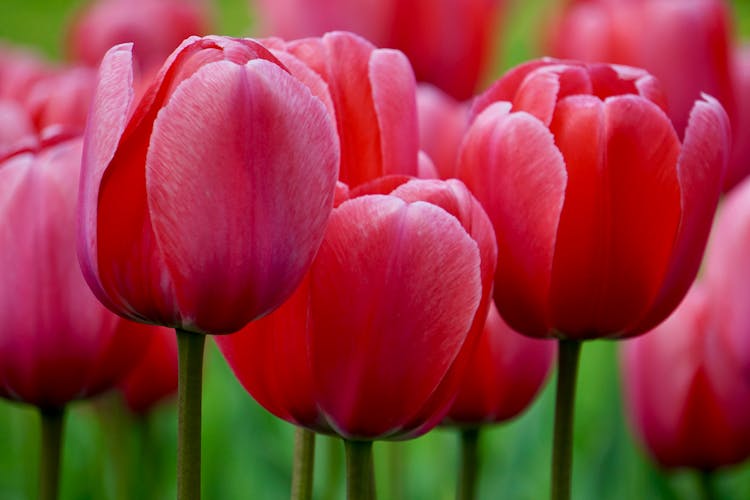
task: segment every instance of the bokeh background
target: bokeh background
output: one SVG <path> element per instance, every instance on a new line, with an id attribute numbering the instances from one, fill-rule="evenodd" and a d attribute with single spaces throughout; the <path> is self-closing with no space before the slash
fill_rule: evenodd
<path id="1" fill-rule="evenodd" d="M 175 498 L 176 417 L 174 401 L 162 405 L 146 418 L 138 419 L 125 412 L 118 395 L 109 394 L 92 401 L 70 405 L 63 455 L 62 499 Z M 628 429 L 621 402 L 616 342 L 587 342 L 583 350 L 576 408 L 574 491 L 575 499 L 699 499 L 698 478 L 688 472 L 661 473 L 648 459 Z M 254 402 L 239 385 L 213 343 L 209 341 L 205 368 L 203 442 L 203 497 L 209 500 L 288 498 L 294 428 L 272 417 Z M 522 416 L 509 424 L 488 428 L 483 435 L 480 498 L 539 499 L 548 496 L 554 375 L 537 401 Z M 414 441 L 375 444 L 378 490 L 381 499 L 448 499 L 454 496 L 458 444 L 456 432 L 442 428 Z M 32 499 L 36 491 L 39 435 L 37 412 L 31 408 L 0 400 L 0 500 Z M 32 47 L 51 59 L 63 59 L 65 26 L 84 1 L 46 0 L 0 0 L 0 39 Z M 526 59 L 540 55 L 537 44 L 553 2 L 549 0 L 517 0 L 511 4 L 505 27 L 497 36 L 501 49 L 492 78 L 499 76 L 502 70 Z M 316 451 L 315 498 L 343 498 L 343 449 L 337 441 L 319 438 Z M 253 14 L 245 0 L 215 0 L 212 14 L 221 34 L 240 36 L 253 34 Z M 750 499 L 750 464 L 721 471 L 716 478 L 721 499 Z M 741 37 L 750 35 L 750 0 L 735 0 L 736 28 Z"/>

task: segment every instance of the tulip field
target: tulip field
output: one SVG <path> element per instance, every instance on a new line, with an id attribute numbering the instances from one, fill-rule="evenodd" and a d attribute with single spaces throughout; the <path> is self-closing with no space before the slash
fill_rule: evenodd
<path id="1" fill-rule="evenodd" d="M 4 0 L 0 9 L 0 500 L 256 499 L 455 500 L 750 500 L 750 1 L 737 0 Z"/>

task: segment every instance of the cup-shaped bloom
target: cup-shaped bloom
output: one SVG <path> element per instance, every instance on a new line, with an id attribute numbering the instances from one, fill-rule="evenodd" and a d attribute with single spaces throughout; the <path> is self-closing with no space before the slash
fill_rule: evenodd
<path id="1" fill-rule="evenodd" d="M 622 348 L 622 365 L 625 400 L 632 424 L 648 451 L 663 467 L 689 467 L 708 470 L 742 461 L 750 455 L 750 382 L 738 374 L 730 356 L 730 347 L 719 333 L 717 320 L 721 320 L 711 302 L 720 296 L 709 292 L 698 282 L 671 316 L 647 335 L 625 342 Z"/>
<path id="2" fill-rule="evenodd" d="M 555 354 L 556 343 L 549 340 L 529 338 L 510 329 L 500 316 L 492 303 L 481 336 L 464 372 L 458 394 L 442 424 L 467 427 L 506 421 L 515 417 L 528 407 L 544 384 Z"/>
<path id="3" fill-rule="evenodd" d="M 494 266 L 495 245 L 490 222 L 468 190 L 458 181 L 415 180 L 403 183 L 403 179 L 380 183 L 376 188 L 357 192 L 334 209 L 325 239 L 305 280 L 292 297 L 277 310 L 235 334 L 215 339 L 240 382 L 259 403 L 276 416 L 319 432 L 337 434 L 349 439 L 403 439 L 424 433 L 440 421 L 455 396 L 460 375 L 474 347 L 486 313 Z"/>
<path id="4" fill-rule="evenodd" d="M 25 103 L 37 129 L 41 131 L 49 127 L 65 130 L 67 133 L 79 135 L 84 131 L 89 108 L 95 89 L 97 81 L 96 71 L 87 67 L 70 67 L 45 77 L 36 82 L 30 91 Z"/>
<path id="5" fill-rule="evenodd" d="M 388 49 L 378 49 L 365 39 L 348 32 L 331 32 L 320 38 L 309 38 L 285 43 L 277 39 L 267 41 L 274 54 L 300 79 L 307 82 L 314 90 L 317 86 L 315 79 L 324 81 L 336 119 L 341 148 L 340 180 L 352 188 L 385 175 L 398 174 L 418 176 L 418 130 L 416 106 L 416 84 L 413 71 L 407 58 L 399 51 Z"/>
<path id="6" fill-rule="evenodd" d="M 103 61 L 85 135 L 79 211 L 79 255 L 84 275 L 99 299 L 110 309 L 128 318 L 199 332 L 222 333 L 234 331 L 278 306 L 292 293 L 306 271 L 322 239 L 324 228 L 331 210 L 339 157 L 335 126 L 323 103 L 281 65 L 265 48 L 252 40 L 218 37 L 189 38 L 168 58 L 155 81 L 136 107 L 132 101 L 132 53 L 129 44 L 112 48 Z"/>
<path id="7" fill-rule="evenodd" d="M 121 380 L 118 387 L 128 408 L 136 415 L 145 415 L 160 402 L 176 394 L 178 386 L 178 359 L 177 340 L 173 331 L 165 328 L 153 327 L 154 331 L 147 342 L 144 354 L 140 360 Z"/>
<path id="8" fill-rule="evenodd" d="M 379 47 L 390 47 L 403 51 L 413 64 L 418 80 L 434 84 L 455 98 L 463 100 L 471 97 L 492 61 L 492 51 L 505 2 L 501 0 L 393 0 L 373 1 L 351 0 L 259 0 L 259 27 L 267 34 L 290 39 L 322 35 L 331 30 L 347 30 L 365 37 Z"/>
<path id="9" fill-rule="evenodd" d="M 723 0 L 652 0 L 618 1 L 588 0 L 570 3 L 554 28 L 549 53 L 556 57 L 596 62 L 607 62 L 644 68 L 658 78 L 664 87 L 668 102 L 667 111 L 681 137 L 687 124 L 693 104 L 704 92 L 719 99 L 733 121 L 735 108 L 732 74 L 731 23 L 728 7 Z"/>
<path id="10" fill-rule="evenodd" d="M 0 396 L 29 403 L 45 409 L 60 408 L 72 400 L 88 397 L 114 386 L 142 355 L 144 343 L 153 327 L 137 324 L 120 318 L 102 306 L 85 283 L 76 256 L 76 205 L 81 156 L 81 140 L 49 143 L 36 151 L 24 151 L 3 160 L 0 167 L 0 275 Z"/>
<path id="11" fill-rule="evenodd" d="M 454 178 L 457 174 L 457 160 L 459 148 L 468 124 L 468 103 L 457 101 L 434 86 L 426 84 L 420 84 L 417 89 L 417 104 L 420 148 L 431 158 L 435 165 L 439 178 L 444 179 Z"/>
<path id="12" fill-rule="evenodd" d="M 105 53 L 114 45 L 130 42 L 134 43 L 135 62 L 141 72 L 148 73 L 158 68 L 161 64 L 184 39 L 192 35 L 202 35 L 210 32 L 208 16 L 200 1 L 184 0 L 98 0 L 89 4 L 79 12 L 69 28 L 68 41 L 68 52 L 73 61 L 94 67 L 98 66 Z"/>
<path id="13" fill-rule="evenodd" d="M 633 68 L 538 59 L 510 71 L 474 103 L 474 117 L 459 153 L 459 175 L 483 205 L 493 223 L 498 241 L 498 262 L 495 284 L 495 301 L 502 316 L 515 331 L 534 336 L 554 336 L 576 339 L 629 336 L 647 331 L 664 319 L 685 295 L 697 272 L 719 196 L 730 145 L 729 121 L 719 102 L 707 95 L 695 104 L 682 144 L 665 112 L 654 102 L 660 102 L 657 82 L 645 72 Z"/>

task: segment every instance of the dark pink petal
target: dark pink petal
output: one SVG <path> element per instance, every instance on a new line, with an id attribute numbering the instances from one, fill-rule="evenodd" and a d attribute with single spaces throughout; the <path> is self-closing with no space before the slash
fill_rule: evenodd
<path id="1" fill-rule="evenodd" d="M 322 102 L 313 96 L 308 88 L 274 63 L 256 58 L 243 67 L 225 61 L 206 65 L 179 86 L 156 120 L 146 163 L 149 208 L 156 236 L 173 284 L 184 327 L 219 334 L 234 331 L 279 305 L 295 289 L 315 253 L 332 206 L 338 159 L 333 124 Z"/>
<path id="2" fill-rule="evenodd" d="M 495 281 L 495 299 L 502 317 L 515 329 L 529 335 L 542 336 L 549 335 L 548 306 L 554 249 L 567 178 L 562 156 L 554 144 L 552 135 L 542 122 L 526 113 L 509 113 L 510 103 L 498 103 L 487 108 L 475 121 L 467 132 L 459 157 L 459 178 L 465 182 L 483 206 L 493 224 L 498 244 L 498 263 Z"/>
<path id="3" fill-rule="evenodd" d="M 324 242 L 312 268 L 311 306 L 312 310 L 311 357 L 314 371 L 314 383 L 321 407 L 338 433 L 349 438 L 376 438 L 396 434 L 405 423 L 404 416 L 415 414 L 435 391 L 461 349 L 480 300 L 479 256 L 476 244 L 453 216 L 433 205 L 422 202 L 408 204 L 396 198 L 371 195 L 345 202 L 333 211 Z"/>

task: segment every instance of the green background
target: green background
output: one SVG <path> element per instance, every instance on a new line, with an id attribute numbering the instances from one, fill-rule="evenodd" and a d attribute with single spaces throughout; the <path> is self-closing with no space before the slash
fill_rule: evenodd
<path id="1" fill-rule="evenodd" d="M 161 406 L 145 420 L 134 419 L 123 410 L 117 395 L 110 394 L 95 401 L 70 405 L 63 459 L 62 499 L 175 498 L 176 413 L 172 402 Z M 574 499 L 700 499 L 697 477 L 686 470 L 663 474 L 651 464 L 630 434 L 620 402 L 616 342 L 595 341 L 584 345 L 576 410 L 574 478 Z M 212 342 L 208 343 L 204 392 L 203 495 L 207 500 L 258 499 L 288 498 L 293 428 L 269 415 L 252 400 L 237 383 Z M 480 498 L 541 499 L 548 495 L 554 376 L 543 394 L 523 416 L 506 425 L 493 426 L 483 432 Z M 380 499 L 448 499 L 454 497 L 457 438 L 454 431 L 439 429 L 417 440 L 399 443 L 377 443 L 375 448 Z M 38 455 L 38 417 L 33 409 L 0 400 L 0 500 L 35 498 Z M 33 46 L 52 58 L 61 58 L 65 24 L 80 3 L 57 0 L 2 0 L 0 7 L 0 38 Z M 550 9 L 549 1 L 517 1 L 502 34 L 504 52 L 496 71 L 539 54 L 534 42 Z M 315 498 L 343 498 L 342 449 L 339 443 L 329 438 L 318 439 Z M 252 35 L 252 17 L 244 1 L 218 0 L 214 14 L 220 34 Z M 750 465 L 721 471 L 716 478 L 721 499 L 750 499 Z M 735 6 L 738 32 L 750 34 L 750 2 L 737 2 Z"/>

